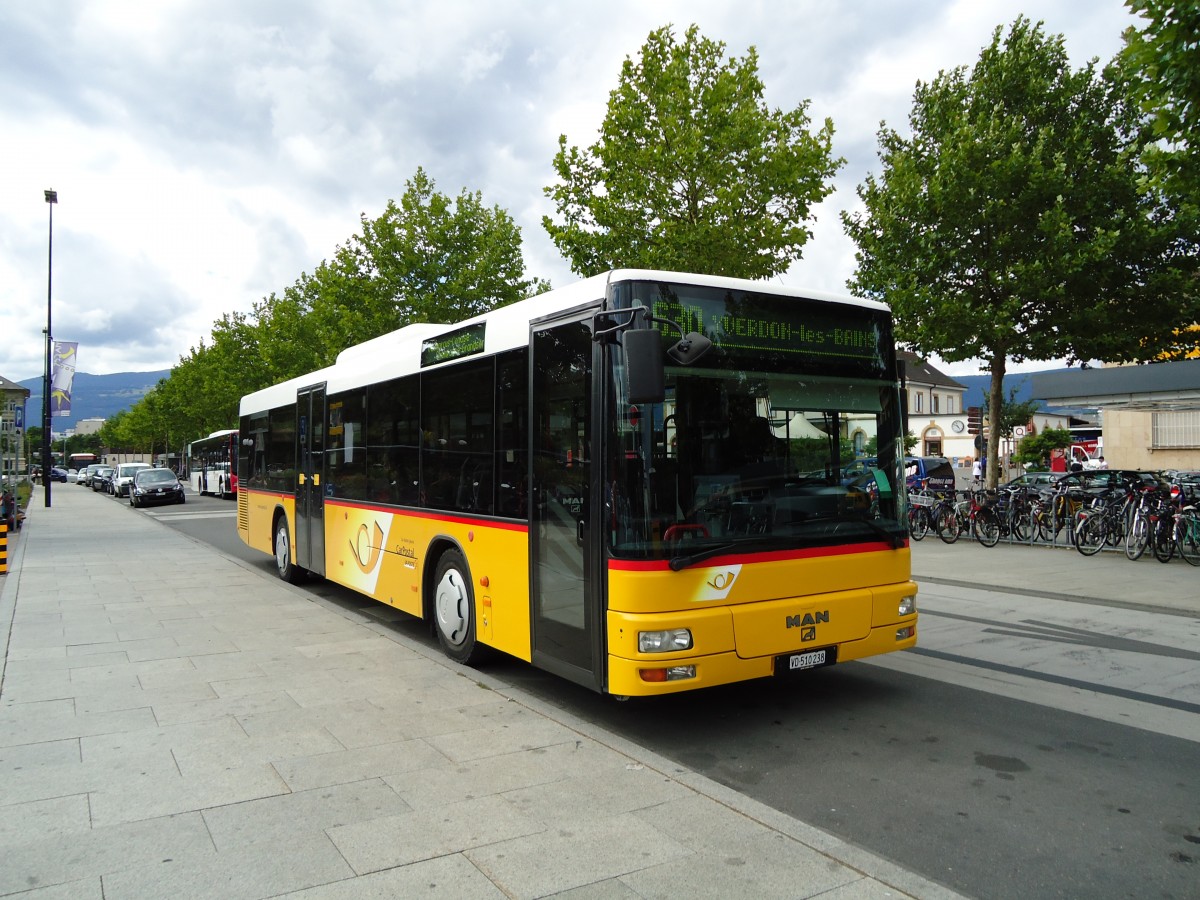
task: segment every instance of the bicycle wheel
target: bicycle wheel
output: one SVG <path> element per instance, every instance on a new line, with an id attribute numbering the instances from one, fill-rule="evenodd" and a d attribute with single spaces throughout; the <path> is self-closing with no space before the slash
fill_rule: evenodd
<path id="1" fill-rule="evenodd" d="M 974 535 L 983 547 L 993 547 L 998 543 L 1000 535 L 999 523 L 995 511 L 984 507 L 976 512 L 973 523 Z"/>
<path id="2" fill-rule="evenodd" d="M 923 506 L 919 506 L 912 509 L 910 515 L 910 534 L 913 540 L 919 541 L 923 539 L 929 531 L 930 525 L 930 517 L 928 508 Z"/>
<path id="3" fill-rule="evenodd" d="M 934 526 L 939 538 L 946 544 L 954 544 L 959 538 L 959 522 L 958 513 L 953 509 L 946 508 L 940 511 L 934 522 Z"/>
<path id="4" fill-rule="evenodd" d="M 1153 524 L 1152 533 L 1152 546 L 1154 557 L 1163 564 L 1169 562 L 1173 555 L 1175 550 L 1173 518 L 1167 515 L 1160 515 L 1157 521 Z"/>
<path id="5" fill-rule="evenodd" d="M 1125 546 L 1125 553 L 1128 559 L 1137 560 L 1143 555 L 1149 541 L 1149 523 L 1145 515 L 1135 514 L 1126 535 Z"/>
<path id="6" fill-rule="evenodd" d="M 1094 556 L 1103 546 L 1107 536 L 1107 530 L 1104 516 L 1102 512 L 1093 512 L 1082 515 L 1077 521 L 1075 532 L 1075 546 L 1079 553 L 1085 556 Z"/>
<path id="7" fill-rule="evenodd" d="M 1031 519 L 1029 510 L 1018 507 L 1011 510 L 1009 516 L 1009 529 L 1010 533 L 1015 540 L 1022 542 L 1027 542 L 1030 537 Z"/>
<path id="8" fill-rule="evenodd" d="M 1192 510 L 1180 514 L 1176 521 L 1176 531 L 1175 536 L 1176 548 L 1180 556 L 1192 566 L 1200 566 L 1200 514 L 1196 511 Z"/>

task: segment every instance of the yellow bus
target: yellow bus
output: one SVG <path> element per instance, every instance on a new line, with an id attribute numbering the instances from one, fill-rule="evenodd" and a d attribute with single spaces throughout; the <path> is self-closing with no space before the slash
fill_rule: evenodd
<path id="1" fill-rule="evenodd" d="M 347 349 L 329 367 L 247 395 L 240 401 L 237 526 L 243 542 L 274 557 L 279 576 L 293 582 L 311 572 L 428 621 L 447 655 L 473 665 L 489 650 L 501 651 L 601 692 L 622 697 L 656 695 L 758 678 L 784 678 L 819 667 L 912 647 L 916 641 L 916 585 L 911 581 L 903 464 L 904 411 L 890 312 L 881 304 L 737 279 L 645 270 L 614 270 L 451 325 L 415 324 Z M 877 457 L 877 466 L 850 478 L 844 472 L 857 451 Z"/>

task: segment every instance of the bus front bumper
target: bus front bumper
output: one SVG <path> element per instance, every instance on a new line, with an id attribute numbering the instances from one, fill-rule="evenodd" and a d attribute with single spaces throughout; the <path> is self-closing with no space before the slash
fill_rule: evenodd
<path id="1" fill-rule="evenodd" d="M 733 651 L 700 656 L 672 655 L 668 658 L 654 659 L 643 655 L 638 660 L 609 654 L 607 692 L 619 696 L 651 696 L 675 693 L 760 678 L 777 677 L 777 672 L 794 671 L 787 669 L 787 658 L 802 653 L 741 658 Z M 835 662 L 840 663 L 915 647 L 917 640 L 917 615 L 872 628 L 864 638 L 825 646 L 815 646 L 804 653 L 834 648 Z M 795 675 L 803 674 L 803 667 Z"/>

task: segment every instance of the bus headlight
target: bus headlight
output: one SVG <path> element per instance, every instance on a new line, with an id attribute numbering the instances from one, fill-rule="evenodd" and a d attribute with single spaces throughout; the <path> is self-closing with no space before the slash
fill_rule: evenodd
<path id="1" fill-rule="evenodd" d="M 916 594 L 903 597 L 900 601 L 898 610 L 898 614 L 902 616 L 911 615 L 916 612 Z"/>
<path id="2" fill-rule="evenodd" d="M 672 629 L 670 630 L 638 632 L 638 650 L 642 653 L 663 653 L 691 649 L 693 645 L 690 629 Z"/>

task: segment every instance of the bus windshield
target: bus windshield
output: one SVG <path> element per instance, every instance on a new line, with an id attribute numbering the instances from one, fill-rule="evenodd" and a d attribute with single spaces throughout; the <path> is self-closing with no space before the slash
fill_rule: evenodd
<path id="1" fill-rule="evenodd" d="M 714 350 L 694 367 L 667 367 L 665 402 L 638 406 L 626 400 L 620 348 L 612 350 L 605 509 L 611 555 L 629 559 L 666 559 L 679 568 L 722 553 L 785 551 L 879 541 L 898 547 L 905 537 L 900 398 L 891 365 L 891 337 L 885 318 L 871 307 L 812 305 L 796 298 L 729 295 L 689 286 L 687 297 L 676 296 L 671 285 L 644 285 L 641 300 L 658 316 L 663 315 L 714 340 Z M 858 455 L 878 457 L 877 465 L 864 471 L 846 470 Z"/>

